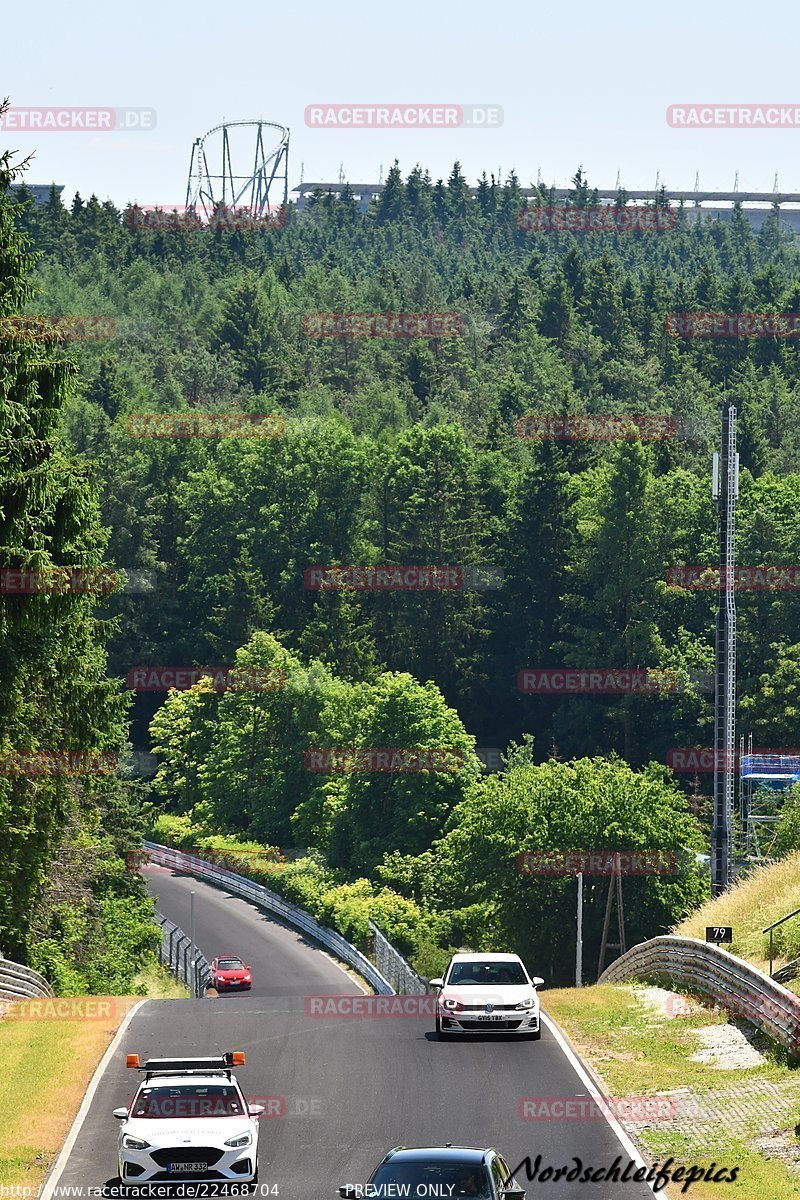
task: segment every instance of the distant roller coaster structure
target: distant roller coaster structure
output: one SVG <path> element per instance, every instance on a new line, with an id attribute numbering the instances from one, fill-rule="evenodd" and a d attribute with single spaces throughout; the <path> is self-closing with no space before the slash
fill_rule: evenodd
<path id="1" fill-rule="evenodd" d="M 253 218 L 261 219 L 270 214 L 270 207 L 288 203 L 288 187 L 289 129 L 278 124 L 261 120 L 243 120 L 222 123 L 195 140 L 192 149 L 185 205 L 209 220 L 220 206 L 248 211 Z M 212 170 L 208 161 L 221 164 L 219 171 Z M 283 193 L 277 199 L 275 191 Z"/>

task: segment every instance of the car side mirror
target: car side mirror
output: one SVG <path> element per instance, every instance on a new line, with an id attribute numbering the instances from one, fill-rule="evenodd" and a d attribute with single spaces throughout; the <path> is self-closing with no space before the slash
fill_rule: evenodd
<path id="1" fill-rule="evenodd" d="M 533 976 L 532 981 L 533 985 L 535 988 L 543 985 L 545 981 L 543 977 L 537 976 Z"/>
<path id="2" fill-rule="evenodd" d="M 343 1185 L 338 1187 L 338 1195 L 344 1199 L 342 1200 L 355 1200 L 357 1193 L 356 1185 L 351 1184 Z"/>
<path id="3" fill-rule="evenodd" d="M 254 1117 L 259 1117 L 265 1110 L 265 1106 L 260 1104 L 254 1103 L 255 1104 L 248 1103 L 248 1115 Z"/>
<path id="4" fill-rule="evenodd" d="M 113 1115 L 116 1119 L 121 1120 L 125 1120 L 128 1116 L 128 1112 L 127 1108 L 122 1107 L 113 1110 Z"/>
<path id="5" fill-rule="evenodd" d="M 429 981 L 429 985 L 434 988 L 443 988 L 444 984 L 444 978 L 435 978 L 430 980 Z"/>
<path id="6" fill-rule="evenodd" d="M 518 1188 L 505 1188 L 502 1193 L 504 1200 L 524 1200 L 526 1193 L 524 1189 Z"/>

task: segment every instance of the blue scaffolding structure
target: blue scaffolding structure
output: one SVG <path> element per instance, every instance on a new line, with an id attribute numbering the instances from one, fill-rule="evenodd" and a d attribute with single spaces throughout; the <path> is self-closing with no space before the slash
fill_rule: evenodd
<path id="1" fill-rule="evenodd" d="M 771 830 L 780 818 L 784 797 L 800 780 L 800 754 L 787 754 L 753 751 L 751 734 L 746 753 L 743 739 L 740 760 L 740 811 L 743 829 L 746 839 L 746 854 L 748 858 L 762 859 L 769 856 L 774 835 Z"/>

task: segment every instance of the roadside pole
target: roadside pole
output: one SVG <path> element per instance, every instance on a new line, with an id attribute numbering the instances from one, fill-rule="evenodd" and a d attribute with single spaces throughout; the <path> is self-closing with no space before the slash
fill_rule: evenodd
<path id="1" fill-rule="evenodd" d="M 195 938 L 195 914 L 194 910 L 195 898 L 195 891 L 191 889 L 190 894 L 190 968 L 190 976 L 189 985 L 190 997 L 196 998 L 196 982 L 195 959 L 196 955 Z"/>
<path id="2" fill-rule="evenodd" d="M 583 872 L 577 873 L 577 929 L 576 952 L 576 980 L 575 985 L 578 989 L 582 987 L 582 920 L 583 896 Z"/>

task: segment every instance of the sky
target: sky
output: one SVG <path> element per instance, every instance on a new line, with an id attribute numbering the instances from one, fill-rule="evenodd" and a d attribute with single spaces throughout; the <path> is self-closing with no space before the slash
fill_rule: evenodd
<path id="1" fill-rule="evenodd" d="M 581 163 L 591 185 L 641 187 L 693 188 L 697 171 L 703 190 L 731 190 L 738 170 L 740 190 L 771 191 L 777 171 L 781 191 L 800 191 L 800 90 L 796 65 L 800 8 L 787 5 L 766 9 L 734 0 L 725 5 L 591 3 L 587 0 L 518 4 L 444 0 L 367 3 L 236 4 L 197 0 L 187 5 L 40 1 L 26 6 L 0 0 L 1 93 L 17 108 L 65 107 L 154 109 L 155 129 L 101 131 L 0 129 L 0 148 L 35 154 L 27 182 L 65 184 L 65 200 L 77 192 L 125 203 L 170 205 L 184 202 L 193 140 L 224 120 L 263 118 L 291 128 L 289 184 L 339 179 L 370 183 L 397 158 L 405 175 L 417 163 L 445 179 L 457 159 L 471 183 L 482 174 L 517 172 L 523 186 L 542 180 L 562 187 Z M 490 128 L 310 128 L 305 117 L 309 105 L 489 105 L 502 110 L 502 122 Z M 666 120 L 670 104 L 797 104 L 798 124 L 777 129 L 672 128 Z"/>

